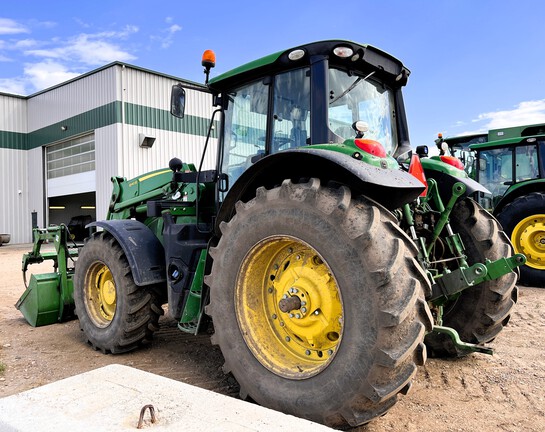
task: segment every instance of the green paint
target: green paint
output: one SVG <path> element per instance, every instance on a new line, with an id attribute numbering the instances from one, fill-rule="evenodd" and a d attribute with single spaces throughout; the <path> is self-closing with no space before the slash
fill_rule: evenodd
<path id="1" fill-rule="evenodd" d="M 545 179 L 533 179 L 519 182 L 511 186 L 502 197 L 504 199 L 510 195 L 514 194 L 513 196 L 517 197 L 521 195 L 520 193 L 516 193 L 520 190 L 526 189 L 530 184 L 532 185 L 539 184 L 538 190 L 545 190 Z"/>
<path id="2" fill-rule="evenodd" d="M 356 146 L 355 142 L 352 138 L 351 140 L 346 140 L 341 144 L 320 144 L 312 145 L 312 149 L 320 149 L 338 152 L 353 157 L 353 158 L 362 162 L 379 168 L 390 169 L 399 169 L 399 165 L 395 159 L 389 156 L 382 158 L 366 152 Z"/>
<path id="3" fill-rule="evenodd" d="M 230 78 L 234 77 L 242 73 L 248 72 L 261 67 L 269 65 L 275 62 L 285 51 L 281 51 L 250 62 L 233 69 L 209 80 L 209 86 L 212 87 L 219 84 L 223 81 Z"/>
<path id="4" fill-rule="evenodd" d="M 429 170 L 445 173 L 458 178 L 469 178 L 466 172 L 446 163 L 441 160 L 439 156 L 433 156 L 428 158 L 421 158 L 420 160 L 423 167 L 426 171 Z"/>
<path id="5" fill-rule="evenodd" d="M 440 333 L 448 335 L 451 339 L 454 344 L 458 349 L 470 352 L 478 352 L 484 354 L 493 355 L 493 349 L 488 347 L 483 346 L 464 342 L 461 340 L 459 335 L 455 329 L 449 327 L 445 327 L 436 325 L 433 328 L 432 332 Z"/>
<path id="6" fill-rule="evenodd" d="M 27 150 L 27 134 L 23 133 L 14 132 L 10 132 L 4 131 L 6 132 L 0 132 L 0 148 L 14 149 L 19 150 Z"/>
<path id="7" fill-rule="evenodd" d="M 122 123 L 122 104 L 119 100 L 55 123 L 26 134 L 6 131 L 0 131 L 0 148 L 23 150 L 28 150 L 52 143 L 68 139 L 72 137 L 114 124 Z M 186 116 L 182 119 L 177 119 L 170 115 L 169 111 L 135 104 L 125 103 L 125 123 L 132 125 L 206 137 L 208 131 L 209 119 L 195 116 Z M 212 137 L 217 137 L 218 126 L 213 131 Z M 64 126 L 68 127 L 64 131 L 60 128 Z"/>
<path id="8" fill-rule="evenodd" d="M 195 274 L 189 291 L 189 295 L 182 314 L 178 328 L 186 333 L 197 334 L 202 316 L 202 288 L 204 280 L 204 276 L 206 263 L 208 252 L 205 248 L 201 252 Z"/>

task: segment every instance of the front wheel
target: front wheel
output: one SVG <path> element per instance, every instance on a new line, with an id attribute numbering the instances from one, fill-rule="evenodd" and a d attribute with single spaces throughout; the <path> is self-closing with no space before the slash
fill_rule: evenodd
<path id="1" fill-rule="evenodd" d="M 510 203 L 506 205 L 498 215 L 498 219 L 511 239 L 515 252 L 525 254 L 527 260 L 525 265 L 520 268 L 520 283 L 527 286 L 545 288 L 545 194 L 536 192 L 523 196 L 517 198 Z"/>
<path id="2" fill-rule="evenodd" d="M 348 188 L 322 187 L 316 178 L 308 183 L 295 185 L 288 180 L 273 190 L 258 189 L 256 197 L 247 203 L 238 203 L 232 221 L 221 224 L 222 236 L 216 248 L 211 250 L 213 261 L 211 274 L 206 281 L 211 290 L 211 301 L 207 311 L 212 317 L 215 329 L 214 343 L 219 344 L 225 359 L 225 370 L 232 373 L 241 385 L 241 397 L 250 396 L 264 406 L 335 427 L 358 426 L 387 411 L 396 402 L 398 395 L 409 389 L 417 365 L 425 363 L 426 351 L 423 342 L 425 331 L 431 329 L 431 316 L 424 300 L 424 290 L 430 289 L 427 280 L 414 258 L 416 251 L 413 244 L 397 226 L 395 220 L 388 211 L 364 198 L 353 198 Z"/>
<path id="3" fill-rule="evenodd" d="M 163 312 L 158 297 L 152 288 L 135 286 L 131 270 L 124 252 L 115 239 L 105 231 L 93 235 L 85 244 L 77 260 L 74 278 L 74 302 L 81 329 L 84 333 L 88 342 L 95 349 L 114 354 L 131 351 L 152 338 L 153 332 L 158 329 L 158 319 Z"/>

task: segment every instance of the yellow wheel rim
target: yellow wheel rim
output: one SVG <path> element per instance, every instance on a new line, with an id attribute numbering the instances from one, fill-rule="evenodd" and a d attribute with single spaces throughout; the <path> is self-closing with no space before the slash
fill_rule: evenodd
<path id="1" fill-rule="evenodd" d="M 530 267 L 540 270 L 545 270 L 545 214 L 537 214 L 525 218 L 518 223 L 513 230 L 511 238 L 514 248 L 516 252 L 525 254 L 527 259 L 526 264 Z"/>
<path id="2" fill-rule="evenodd" d="M 343 325 L 343 305 L 339 289 L 334 276 L 327 264 L 317 251 L 301 240 L 286 236 L 274 236 L 262 240 L 249 251 L 244 260 L 236 283 L 235 294 L 236 316 L 246 344 L 260 363 L 275 374 L 292 379 L 304 379 L 315 375 L 327 367 L 335 355 L 342 339 Z"/>
<path id="3" fill-rule="evenodd" d="M 111 322 L 114 317 L 116 310 L 116 286 L 110 269 L 104 263 L 96 262 L 88 270 L 85 287 L 85 296 L 86 306 L 89 316 L 95 325 L 102 328 L 107 327 Z"/>

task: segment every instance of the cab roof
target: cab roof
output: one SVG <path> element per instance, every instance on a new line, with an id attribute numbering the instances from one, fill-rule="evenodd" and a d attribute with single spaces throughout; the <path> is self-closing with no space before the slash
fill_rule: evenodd
<path id="1" fill-rule="evenodd" d="M 221 91 L 267 75 L 298 67 L 309 66 L 313 57 L 320 56 L 327 57 L 331 64 L 342 67 L 367 71 L 375 71 L 376 77 L 394 85 L 397 81 L 397 86 L 405 85 L 410 72 L 401 61 L 389 54 L 370 45 L 343 40 L 327 40 L 301 45 L 266 56 L 242 65 L 211 79 L 207 85 L 214 91 Z M 334 49 L 341 47 L 352 49 L 353 54 L 347 57 L 342 58 L 334 54 Z M 289 54 L 298 50 L 303 50 L 303 55 L 300 59 L 290 60 Z"/>

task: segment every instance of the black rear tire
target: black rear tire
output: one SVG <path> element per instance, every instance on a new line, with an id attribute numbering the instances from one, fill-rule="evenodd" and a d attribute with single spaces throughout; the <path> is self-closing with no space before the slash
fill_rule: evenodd
<path id="1" fill-rule="evenodd" d="M 152 339 L 153 332 L 158 329 L 158 320 L 163 311 L 153 286 L 139 287 L 134 282 L 131 270 L 124 252 L 113 236 L 106 232 L 100 232 L 93 235 L 84 245 L 77 260 L 74 278 L 74 303 L 80 326 L 89 344 L 95 349 L 107 353 L 121 353 L 133 350 Z"/>
<path id="2" fill-rule="evenodd" d="M 525 254 L 527 258 L 526 264 L 520 268 L 520 284 L 534 287 L 545 288 L 545 194 L 535 192 L 515 199 L 501 210 L 497 217 L 513 244 L 515 252 Z"/>
<path id="3" fill-rule="evenodd" d="M 457 299 L 447 303 L 444 307 L 443 325 L 455 329 L 459 334 L 462 341 L 480 345 L 490 342 L 498 335 L 509 320 L 512 309 L 517 300 L 518 289 L 515 285 L 518 276 L 514 271 L 498 279 L 486 282 L 464 290 Z M 513 255 L 513 249 L 507 237 L 496 220 L 485 210 L 473 200 L 467 198 L 457 203 L 451 214 L 451 227 L 455 233 L 459 233 L 466 249 L 467 260 L 470 265 L 479 262 L 483 263 L 487 259 L 494 260 Z M 470 351 L 457 348 L 449 337 L 443 333 L 432 332 L 427 335 L 425 340 L 430 357 L 462 357 L 470 353 Z"/>
<path id="4" fill-rule="evenodd" d="M 210 287 L 211 301 L 206 311 L 212 316 L 215 330 L 212 341 L 220 346 L 225 359 L 225 371 L 233 374 L 240 384 L 242 398 L 249 397 L 267 407 L 335 427 L 343 428 L 363 424 L 384 413 L 393 406 L 399 395 L 409 389 L 417 367 L 426 361 L 424 334 L 431 329 L 431 316 L 424 298 L 430 284 L 414 258 L 417 252 L 413 242 L 398 228 L 395 218 L 381 206 L 362 197 L 354 198 L 347 187 L 321 187 L 318 179 L 311 179 L 307 184 L 294 184 L 287 180 L 279 187 L 270 190 L 258 189 L 256 197 L 246 203 L 238 202 L 235 216 L 227 223 L 221 224 L 222 236 L 216 248 L 212 249 L 213 265 L 206 282 Z M 310 310 L 296 307 L 288 313 L 276 308 L 283 297 L 293 299 L 297 295 Z M 326 335 L 308 329 L 321 325 L 328 328 Z"/>

